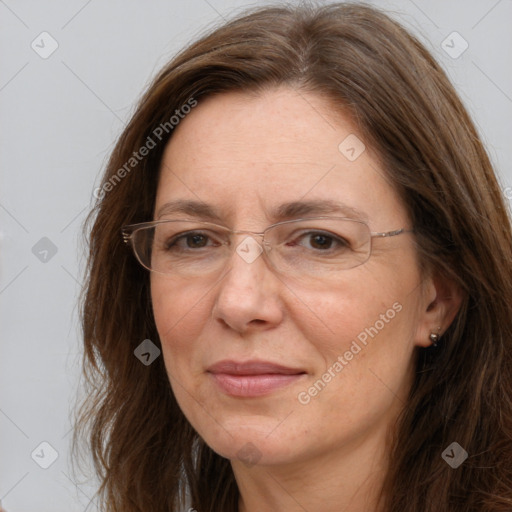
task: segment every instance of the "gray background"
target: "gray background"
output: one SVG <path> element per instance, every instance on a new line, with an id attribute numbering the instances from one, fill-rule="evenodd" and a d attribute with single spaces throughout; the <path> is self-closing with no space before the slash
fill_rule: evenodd
<path id="1" fill-rule="evenodd" d="M 97 509 L 92 499 L 95 483 L 74 478 L 69 464 L 70 412 L 77 390 L 80 361 L 80 338 L 76 301 L 81 285 L 85 249 L 80 236 L 81 224 L 92 203 L 92 194 L 108 155 L 129 116 L 135 102 L 151 77 L 175 52 L 205 30 L 255 2 L 236 0 L 159 0 L 145 3 L 141 0 L 56 0 L 49 2 L 30 0 L 0 0 L 0 106 L 2 119 L 0 145 L 0 463 L 0 499 L 9 512 L 71 512 Z M 372 3 L 392 10 L 398 19 L 420 36 L 448 72 L 478 126 L 499 173 L 505 196 L 512 197 L 511 145 L 512 109 L 511 34 L 512 0 L 397 0 Z M 457 58 L 450 57 L 441 44 L 451 32 L 457 31 L 470 46 Z M 47 470 L 37 465 L 51 462 L 52 452 L 47 446 L 39 447 L 41 442 L 49 442 L 59 456 Z M 59 46 L 46 60 L 39 54 L 50 51 L 52 42 L 47 36 L 38 36 L 46 30 Z M 452 54 L 463 46 L 451 36 Z"/>

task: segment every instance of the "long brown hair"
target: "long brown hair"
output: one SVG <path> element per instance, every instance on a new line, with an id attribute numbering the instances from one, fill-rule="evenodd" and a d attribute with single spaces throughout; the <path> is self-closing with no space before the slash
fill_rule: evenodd
<path id="1" fill-rule="evenodd" d="M 162 357 L 147 367 L 134 357 L 134 350 L 145 338 L 160 346 L 151 306 L 148 272 L 139 265 L 121 239 L 120 229 L 122 225 L 152 220 L 162 152 L 173 131 L 171 117 L 187 111 L 183 106 L 224 91 L 257 91 L 285 84 L 296 89 L 321 95 L 337 108 L 350 112 L 369 146 L 377 152 L 389 177 L 409 210 L 420 256 L 426 268 L 455 281 L 466 295 L 459 313 L 437 348 L 418 349 L 417 370 L 409 399 L 398 422 L 391 460 L 383 492 L 388 512 L 484 512 L 512 510 L 512 238 L 510 221 L 497 179 L 474 126 L 444 72 L 418 40 L 382 12 L 359 4 L 335 4 L 320 6 L 275 6 L 255 9 L 213 31 L 182 51 L 162 70 L 146 92 L 111 155 L 97 202 L 85 226 L 90 248 L 82 311 L 88 397 L 81 407 L 75 440 L 87 434 L 100 482 L 103 507 L 108 512 L 183 511 L 186 495 L 197 512 L 236 512 L 238 505 L 238 492 L 229 461 L 213 452 L 198 436 L 180 410 L 172 393 Z M 470 454 L 461 466 L 453 470 L 440 455 L 454 441 Z M 156 142 L 142 158 L 140 148 L 151 145 L 149 140 Z"/>

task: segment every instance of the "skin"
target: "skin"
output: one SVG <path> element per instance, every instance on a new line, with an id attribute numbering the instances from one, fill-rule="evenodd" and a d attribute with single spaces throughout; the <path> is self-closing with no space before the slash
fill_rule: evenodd
<path id="1" fill-rule="evenodd" d="M 231 462 L 241 495 L 240 510 L 244 512 L 317 510 L 320 502 L 324 512 L 346 510 L 353 512 L 379 510 L 378 492 L 387 468 L 389 437 L 412 382 L 414 351 L 429 344 L 430 332 L 444 332 L 455 315 L 460 300 L 447 282 L 421 275 L 411 233 L 375 240 L 371 259 L 358 267 L 337 273 L 331 281 L 303 281 L 280 275 L 261 257 L 249 264 L 234 251 L 224 274 L 199 280 L 151 273 L 151 291 L 155 318 L 171 386 L 186 417 L 209 446 Z M 164 155 L 155 206 L 155 221 L 162 204 L 175 199 L 199 200 L 216 208 L 223 224 L 233 229 L 259 232 L 276 221 L 269 213 L 283 202 L 315 199 L 340 201 L 366 214 L 371 231 L 388 231 L 404 227 L 411 228 L 407 213 L 369 147 L 352 163 L 337 148 L 346 136 L 359 133 L 349 117 L 336 112 L 325 98 L 283 87 L 256 94 L 226 93 L 202 100 L 176 129 Z M 221 391 L 206 370 L 212 364 L 224 359 L 265 360 L 304 370 L 306 374 L 294 383 L 260 398 L 233 398 Z M 375 323 L 397 302 L 402 308 L 323 389 L 306 404 L 299 403 L 297 395 L 311 387 L 348 350 L 356 336 Z M 255 458 L 249 462 L 247 451 Z"/>

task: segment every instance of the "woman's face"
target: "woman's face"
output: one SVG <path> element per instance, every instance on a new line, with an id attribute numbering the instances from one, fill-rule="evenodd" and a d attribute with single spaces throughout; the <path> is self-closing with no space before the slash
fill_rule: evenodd
<path id="1" fill-rule="evenodd" d="M 423 344 L 422 316 L 428 305 L 411 234 L 374 239 L 371 257 L 364 264 L 348 269 L 331 268 L 329 272 L 301 270 L 297 275 L 278 271 L 257 250 L 261 237 L 237 234 L 222 273 L 191 276 L 151 274 L 151 291 L 154 313 L 172 389 L 186 417 L 209 446 L 225 457 L 248 464 L 285 464 L 345 453 L 366 442 L 381 446 L 409 391 L 415 345 Z M 281 87 L 256 96 L 240 93 L 227 93 L 202 100 L 179 125 L 165 151 L 155 207 L 155 219 L 191 218 L 207 222 L 206 208 L 217 217 L 212 221 L 235 230 L 261 231 L 280 220 L 317 216 L 366 218 L 372 233 L 411 227 L 406 212 L 374 155 L 362 145 L 358 131 L 349 118 L 338 115 L 324 99 L 312 94 Z M 305 235 L 298 244 L 286 248 L 304 254 L 324 250 L 326 238 Z M 186 211 L 161 212 L 164 204 L 177 201 L 189 202 Z M 339 210 L 326 210 L 336 204 L 345 205 Z"/>

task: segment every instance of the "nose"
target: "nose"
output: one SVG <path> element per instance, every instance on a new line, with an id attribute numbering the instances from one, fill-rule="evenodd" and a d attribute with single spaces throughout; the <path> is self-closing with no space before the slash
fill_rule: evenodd
<path id="1" fill-rule="evenodd" d="M 226 272 L 218 285 L 217 294 L 212 313 L 215 320 L 230 328 L 238 333 L 243 334 L 253 331 L 264 331 L 276 326 L 283 320 L 283 305 L 280 298 L 280 291 L 283 284 L 269 267 L 264 254 L 259 251 L 255 253 L 258 247 L 255 240 L 250 237 L 243 240 L 232 254 Z"/>

